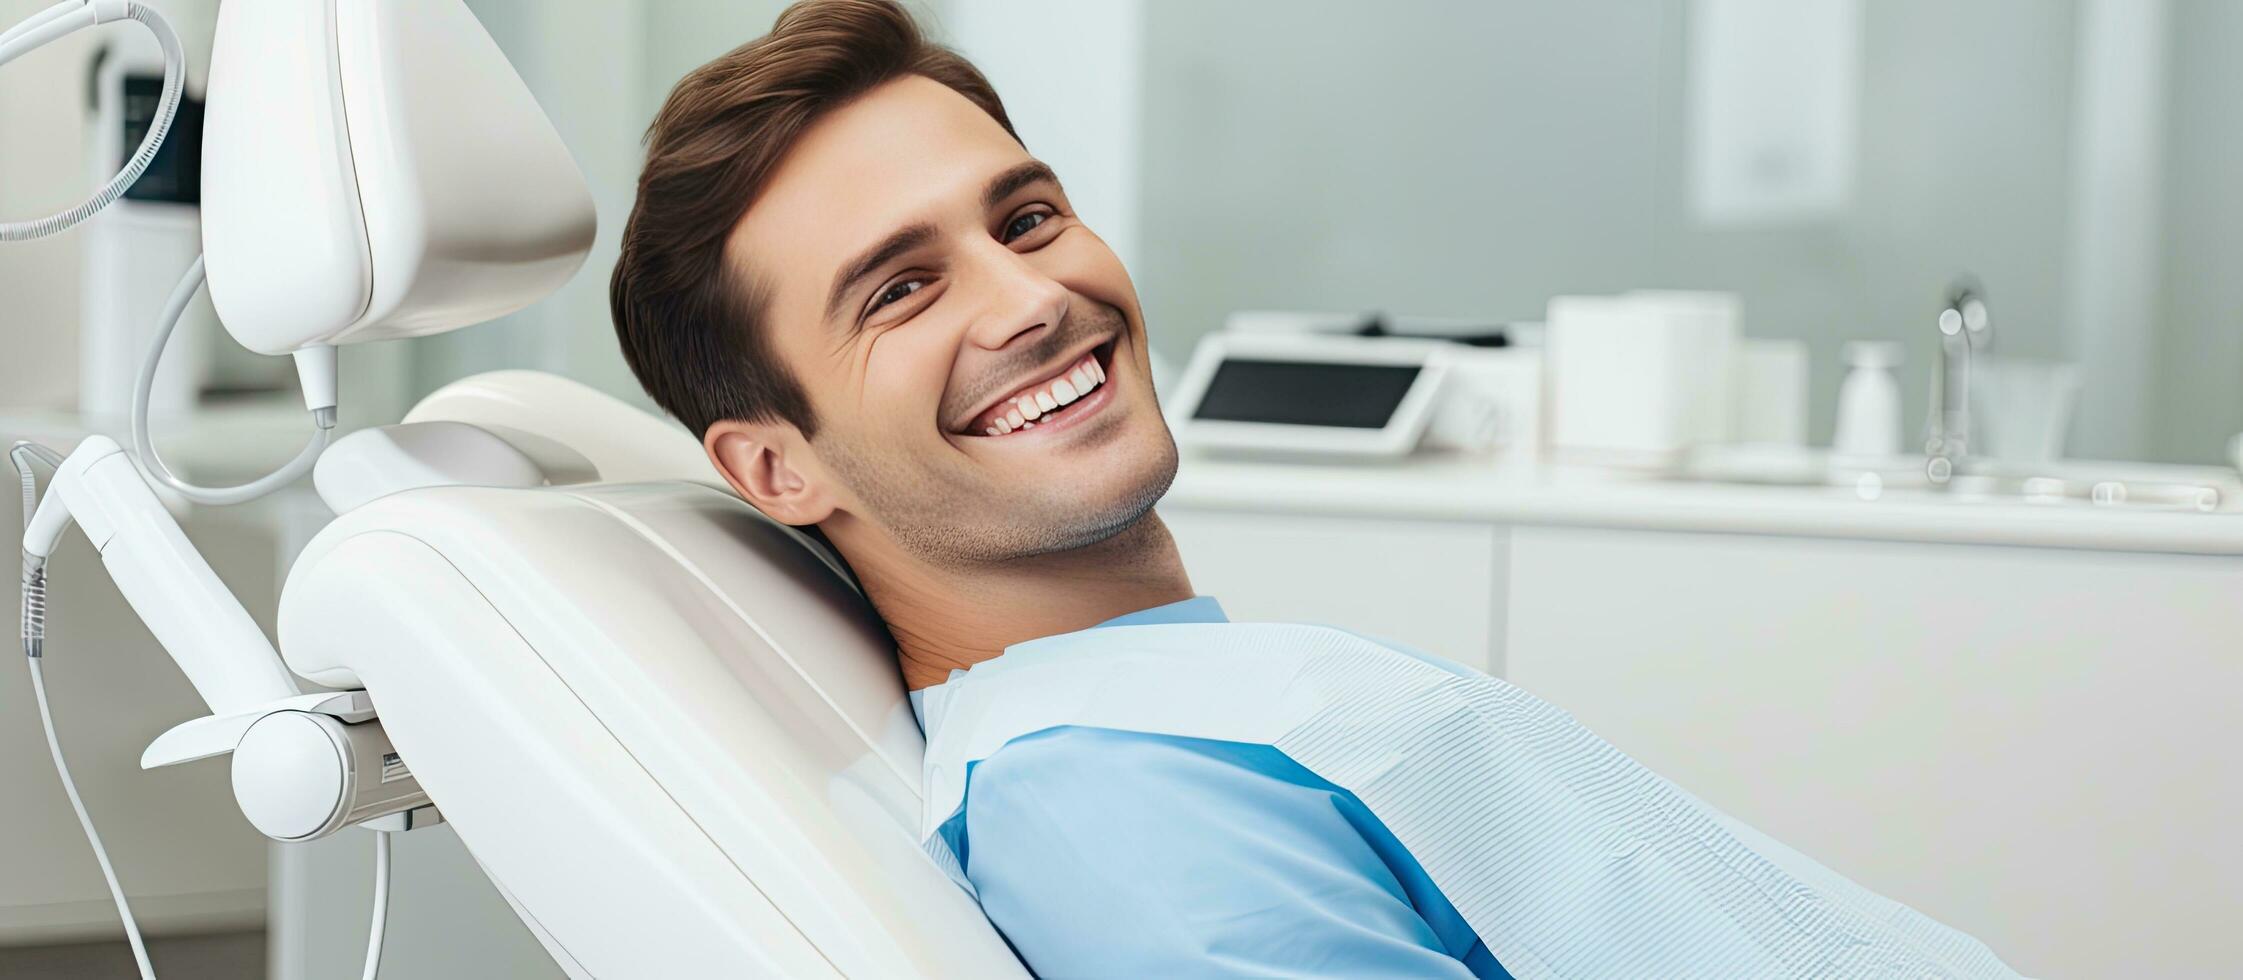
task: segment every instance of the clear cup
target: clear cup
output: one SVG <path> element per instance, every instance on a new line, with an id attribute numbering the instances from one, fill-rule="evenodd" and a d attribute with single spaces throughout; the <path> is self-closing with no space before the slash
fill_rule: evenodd
<path id="1" fill-rule="evenodd" d="M 2066 362 L 2013 358 L 1994 359 L 1983 376 L 1973 375 L 1972 384 L 1981 386 L 1972 399 L 1982 421 L 1980 431 L 1986 442 L 1986 453 L 2007 463 L 2031 465 L 2051 463 L 2061 458 L 2080 387 L 2077 365 Z"/>

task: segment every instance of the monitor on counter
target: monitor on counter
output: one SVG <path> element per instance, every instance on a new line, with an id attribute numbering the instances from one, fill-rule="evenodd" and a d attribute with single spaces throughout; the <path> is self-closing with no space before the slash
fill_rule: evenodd
<path id="1" fill-rule="evenodd" d="M 1444 344 L 1432 341 L 1297 334 L 1217 334 L 1203 339 L 1168 407 L 1169 424 L 1181 444 L 1225 450 L 1347 455 L 1399 455 L 1411 452 L 1426 429 L 1445 367 Z"/>

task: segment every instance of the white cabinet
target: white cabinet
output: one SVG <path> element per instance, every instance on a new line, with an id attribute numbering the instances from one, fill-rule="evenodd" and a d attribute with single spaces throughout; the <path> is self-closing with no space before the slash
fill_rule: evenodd
<path id="1" fill-rule="evenodd" d="M 2230 974 L 2243 958 L 2243 935 L 2227 923 L 2243 905 L 2243 762 L 2243 559 L 2234 557 L 1441 520 L 1352 514 L 1251 512 L 1171 503 L 1162 508 L 1198 591 L 1220 597 L 1234 619 L 1328 623 L 1421 648 L 1498 674 L 1564 708 L 1624 751 L 1713 804 L 1873 889 L 1979 937 L 2028 976 L 2206 976 Z"/>
<path id="2" fill-rule="evenodd" d="M 2222 557 L 1522 526 L 1512 532 L 1508 679 L 1563 707 L 1615 745 L 1712 804 L 1873 889 L 1981 938 L 2027 976 L 2231 976 L 2243 958 L 2243 935 L 2231 923 L 2243 903 L 2243 760 L 2243 560 Z"/>

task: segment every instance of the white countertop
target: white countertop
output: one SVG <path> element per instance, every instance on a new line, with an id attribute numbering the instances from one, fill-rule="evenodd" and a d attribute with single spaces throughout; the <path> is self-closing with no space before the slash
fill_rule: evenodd
<path id="1" fill-rule="evenodd" d="M 1852 486 L 1803 486 L 1682 480 L 1615 470 L 1497 463 L 1484 458 L 1421 456 L 1395 462 L 1331 463 L 1216 458 L 1187 452 L 1165 506 L 1197 509 L 1449 520 L 1509 524 L 1738 533 L 2243 556 L 2243 501 L 2231 497 L 2214 513 L 2094 504 L 2081 500 L 2030 502 L 2022 498 L 1902 489 L 1871 494 Z M 2128 479 L 2234 481 L 2233 470 L 2113 463 L 2106 467 Z M 2067 463 L 2066 468 L 2100 465 Z"/>

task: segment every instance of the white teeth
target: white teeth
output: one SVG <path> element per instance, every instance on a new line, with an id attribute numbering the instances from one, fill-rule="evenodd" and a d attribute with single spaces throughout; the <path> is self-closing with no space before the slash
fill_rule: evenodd
<path id="1" fill-rule="evenodd" d="M 1034 426 L 1036 420 L 1060 407 L 1077 401 L 1107 380 L 1106 373 L 1094 357 L 1087 357 L 1067 374 L 1051 382 L 1045 389 L 1017 397 L 1004 413 L 994 417 L 986 430 L 990 435 L 1002 435 Z"/>

